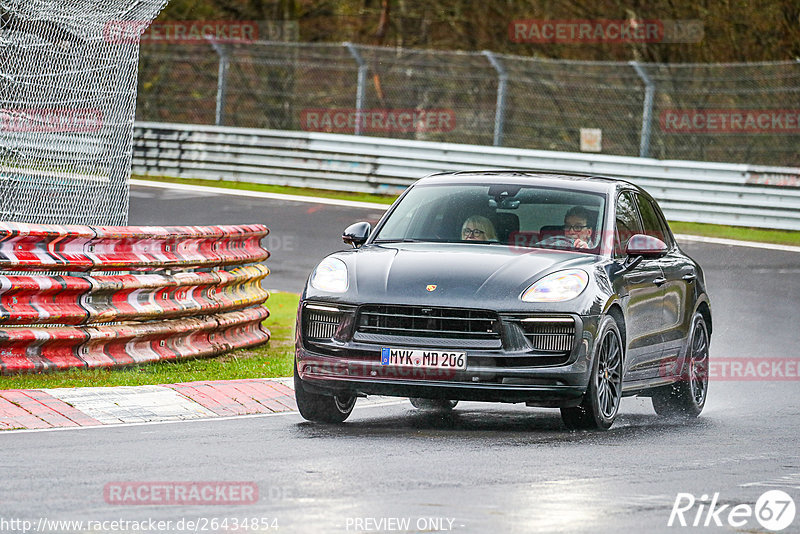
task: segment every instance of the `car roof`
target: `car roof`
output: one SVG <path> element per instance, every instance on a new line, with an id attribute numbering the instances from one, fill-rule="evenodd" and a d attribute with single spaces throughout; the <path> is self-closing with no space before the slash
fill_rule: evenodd
<path id="1" fill-rule="evenodd" d="M 625 180 L 608 176 L 567 172 L 535 170 L 476 170 L 472 171 L 443 172 L 433 174 L 418 180 L 418 184 L 474 183 L 478 184 L 501 181 L 505 183 L 524 185 L 536 185 L 565 188 L 590 192 L 611 192 L 622 187 L 635 189 L 641 191 L 639 187 Z"/>

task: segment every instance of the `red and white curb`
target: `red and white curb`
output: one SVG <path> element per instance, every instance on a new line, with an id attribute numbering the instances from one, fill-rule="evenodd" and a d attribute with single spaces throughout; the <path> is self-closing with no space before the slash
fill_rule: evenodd
<path id="1" fill-rule="evenodd" d="M 185 382 L 173 384 L 137 386 L 61 388 L 32 390 L 0 390 L 0 430 L 58 428 L 179 421 L 260 414 L 290 413 L 296 411 L 292 378 Z M 379 397 L 359 400 L 359 404 L 384 404 L 398 400 Z"/>

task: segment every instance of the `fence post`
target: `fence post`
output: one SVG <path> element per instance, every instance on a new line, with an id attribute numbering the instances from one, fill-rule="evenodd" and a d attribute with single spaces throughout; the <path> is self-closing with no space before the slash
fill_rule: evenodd
<path id="1" fill-rule="evenodd" d="M 494 54 L 488 50 L 484 50 L 483 53 L 496 71 L 498 75 L 498 85 L 496 107 L 494 131 L 494 138 L 493 142 L 494 146 L 502 146 L 503 141 L 505 110 L 505 100 L 508 76 L 506 71 L 503 66 Z"/>
<path id="2" fill-rule="evenodd" d="M 345 42 L 344 45 L 348 50 L 358 65 L 358 81 L 356 99 L 356 120 L 354 134 L 357 135 L 361 135 L 362 125 L 362 113 L 364 102 L 367 68 L 367 66 L 360 54 L 353 44 L 349 42 Z"/>
<path id="3" fill-rule="evenodd" d="M 642 125 L 639 155 L 641 157 L 648 157 L 649 154 L 654 97 L 655 87 L 652 81 L 643 68 L 635 61 L 628 62 L 635 70 L 645 85 L 645 94 L 642 117 Z"/>
<path id="4" fill-rule="evenodd" d="M 229 62 L 228 55 L 222 46 L 210 39 L 209 42 L 219 57 L 218 78 L 216 101 L 215 120 L 215 125 L 222 125 L 224 122 L 224 105 L 226 96 L 227 82 L 227 75 Z"/>

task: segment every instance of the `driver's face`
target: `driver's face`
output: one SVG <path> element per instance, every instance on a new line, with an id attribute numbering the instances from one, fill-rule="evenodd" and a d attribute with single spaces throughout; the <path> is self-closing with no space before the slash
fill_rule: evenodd
<path id="1" fill-rule="evenodd" d="M 590 240 L 593 231 L 587 225 L 586 219 L 578 218 L 580 217 L 570 216 L 565 219 L 565 236 L 573 240 L 580 239 L 586 242 Z"/>

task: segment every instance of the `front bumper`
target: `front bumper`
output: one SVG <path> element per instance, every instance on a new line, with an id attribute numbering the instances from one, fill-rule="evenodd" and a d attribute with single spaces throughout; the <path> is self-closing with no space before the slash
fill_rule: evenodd
<path id="1" fill-rule="evenodd" d="M 467 368 L 463 371 L 401 367 L 381 365 L 380 358 L 381 344 L 356 342 L 351 339 L 323 347 L 324 353 L 312 343 L 303 343 L 300 323 L 295 354 L 298 373 L 304 389 L 312 393 L 334 395 L 378 395 L 514 403 L 523 402 L 533 405 L 550 407 L 573 406 L 580 402 L 588 386 L 591 370 L 591 362 L 599 320 L 598 316 L 580 316 L 575 345 L 565 363 L 558 365 L 530 365 L 510 367 L 496 364 L 521 354 L 506 351 L 502 348 L 493 350 L 452 348 L 467 353 Z M 536 359 L 525 355 L 528 364 Z"/>

